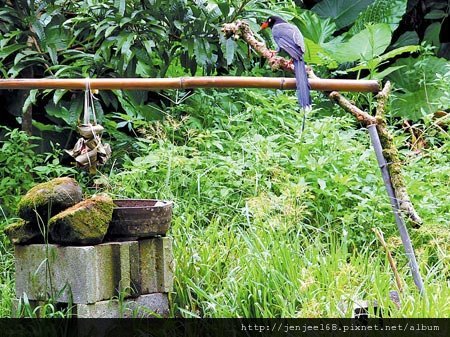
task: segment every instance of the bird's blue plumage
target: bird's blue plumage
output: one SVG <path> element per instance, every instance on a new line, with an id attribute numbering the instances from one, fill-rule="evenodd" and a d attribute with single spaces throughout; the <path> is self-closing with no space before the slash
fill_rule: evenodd
<path id="1" fill-rule="evenodd" d="M 294 68 L 296 80 L 296 86 L 297 90 L 296 91 L 299 104 L 303 108 L 309 108 L 311 105 L 310 88 L 306 71 L 305 66 L 303 59 L 294 59 Z"/>
<path id="2" fill-rule="evenodd" d="M 273 22 L 271 26 L 272 30 L 272 34 L 275 42 L 277 44 L 278 50 L 283 50 L 289 54 L 293 60 L 296 80 L 297 94 L 299 103 L 302 108 L 310 108 L 311 104 L 310 92 L 310 88 L 303 58 L 305 48 L 304 39 L 299 29 L 295 26 L 278 17 L 273 17 Z"/>

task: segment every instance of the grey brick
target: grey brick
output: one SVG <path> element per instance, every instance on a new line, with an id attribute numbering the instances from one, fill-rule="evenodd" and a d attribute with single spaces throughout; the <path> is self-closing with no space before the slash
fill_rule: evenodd
<path id="1" fill-rule="evenodd" d="M 158 292 L 171 292 L 173 289 L 174 265 L 173 253 L 172 248 L 172 239 L 169 237 L 162 237 L 160 239 L 156 256 L 157 260 L 157 268 L 158 282 L 157 286 L 158 288 Z"/>
<path id="2" fill-rule="evenodd" d="M 140 240 L 139 243 L 139 282 L 141 290 L 141 294 L 145 294 L 156 293 L 158 289 L 157 285 L 158 279 L 156 272 L 156 258 L 155 254 L 156 250 L 155 244 L 158 239 L 152 238 L 153 239 Z"/>
<path id="3" fill-rule="evenodd" d="M 141 294 L 160 293 L 171 292 L 173 288 L 173 279 L 174 265 L 172 247 L 172 240 L 168 237 L 159 237 L 139 241 L 139 260 L 141 292 Z"/>
<path id="4" fill-rule="evenodd" d="M 130 264 L 130 250 L 136 250 L 137 242 L 122 242 L 118 243 L 107 243 L 94 246 L 84 246 L 80 247 L 51 245 L 40 245 L 15 246 L 16 274 L 16 297 L 21 297 L 25 292 L 30 300 L 44 300 L 50 296 L 59 302 L 92 303 L 111 298 L 118 295 L 119 291 L 129 291 L 136 276 L 136 267 Z"/>
<path id="5" fill-rule="evenodd" d="M 102 301 L 92 304 L 76 304 L 75 314 L 80 318 L 132 318 L 155 317 L 167 317 L 169 313 L 169 304 L 167 294 L 159 293 L 142 295 L 134 299 L 128 299 L 121 302 L 117 300 L 107 301 Z"/>

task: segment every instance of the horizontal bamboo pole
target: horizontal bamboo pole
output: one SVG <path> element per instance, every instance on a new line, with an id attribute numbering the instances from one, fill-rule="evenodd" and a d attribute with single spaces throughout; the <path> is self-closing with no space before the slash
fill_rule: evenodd
<path id="1" fill-rule="evenodd" d="M 211 88 L 255 88 L 278 89 L 295 89 L 295 78 L 259 77 L 206 76 L 202 77 L 157 78 L 91 78 L 88 80 L 83 78 L 73 79 L 52 79 L 48 78 L 36 79 L 0 79 L 0 89 L 85 89 L 89 80 L 91 89 L 111 90 L 113 89 L 134 90 L 138 89 L 145 90 L 174 89 Z M 376 92 L 380 91 L 378 81 L 372 80 L 325 79 L 324 79 L 309 79 L 311 89 L 321 91 Z"/>

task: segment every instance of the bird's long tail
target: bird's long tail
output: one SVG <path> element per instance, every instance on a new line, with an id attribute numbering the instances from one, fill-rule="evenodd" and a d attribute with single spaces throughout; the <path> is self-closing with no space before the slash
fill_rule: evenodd
<path id="1" fill-rule="evenodd" d="M 305 109 L 310 109 L 311 105 L 310 88 L 304 62 L 302 59 L 294 59 L 294 68 L 296 80 L 297 95 L 298 101 L 301 107 Z"/>

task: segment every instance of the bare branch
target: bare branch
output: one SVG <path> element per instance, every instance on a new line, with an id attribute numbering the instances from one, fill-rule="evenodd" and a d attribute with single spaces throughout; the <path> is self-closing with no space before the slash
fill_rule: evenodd
<path id="1" fill-rule="evenodd" d="M 376 119 L 372 116 L 366 112 L 361 110 L 345 98 L 339 93 L 335 91 L 332 91 L 329 96 L 331 100 L 335 102 L 345 110 L 351 113 L 355 118 L 366 126 L 374 124 L 376 124 Z"/>

